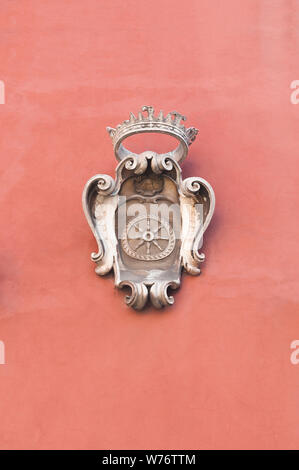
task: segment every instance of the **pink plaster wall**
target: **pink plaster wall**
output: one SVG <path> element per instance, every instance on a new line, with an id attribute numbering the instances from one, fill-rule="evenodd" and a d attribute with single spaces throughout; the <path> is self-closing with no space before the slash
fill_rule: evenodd
<path id="1" fill-rule="evenodd" d="M 290 83 L 299 77 L 299 6 L 297 1 L 123 0 L 100 1 L 92 0 L 1 0 L 1 23 L 0 79 L 5 83 L 5 104 L 0 105 L 1 206 L 0 263 L 0 339 L 5 345 L 6 365 L 0 365 L 0 448 L 75 448 L 130 449 L 299 448 L 299 367 L 290 362 L 290 342 L 299 338 L 298 222 L 298 142 L 299 106 L 291 103 Z M 99 279 L 89 258 L 96 245 L 81 209 L 81 189 L 88 178 L 98 172 L 114 174 L 115 160 L 105 125 L 115 125 L 145 103 L 169 111 L 175 109 L 188 116 L 188 124 L 198 126 L 201 132 L 183 166 L 184 176 L 201 175 L 214 186 L 217 200 L 216 213 L 205 238 L 206 261 L 201 277 L 184 276 L 182 287 L 175 295 L 175 305 L 162 312 L 149 309 L 142 315 L 124 306 L 123 293 L 113 289 L 113 278 Z"/>

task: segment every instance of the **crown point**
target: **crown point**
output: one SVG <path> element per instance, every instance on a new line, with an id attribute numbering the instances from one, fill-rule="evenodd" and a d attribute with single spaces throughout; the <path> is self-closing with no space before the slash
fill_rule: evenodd
<path id="1" fill-rule="evenodd" d="M 154 108 L 151 106 L 142 106 L 142 110 L 143 112 L 147 112 L 148 114 L 148 116 L 149 120 L 152 120 L 154 116 Z"/>
<path id="2" fill-rule="evenodd" d="M 188 137 L 189 141 L 189 145 L 191 145 L 194 140 L 195 140 L 198 133 L 198 129 L 194 128 L 195 127 L 191 127 L 186 130 L 186 134 Z"/>
<path id="3" fill-rule="evenodd" d="M 182 115 L 176 111 L 174 111 L 170 113 L 173 117 L 174 115 L 174 125 L 179 126 L 180 126 L 181 121 L 186 121 L 186 117 Z"/>
<path id="4" fill-rule="evenodd" d="M 158 121 L 163 121 L 164 119 L 163 111 L 161 109 L 157 118 Z"/>
<path id="5" fill-rule="evenodd" d="M 130 117 L 129 122 L 133 124 L 134 123 L 136 122 L 136 118 L 134 114 L 131 112 L 130 113 Z"/>
<path id="6" fill-rule="evenodd" d="M 106 129 L 109 134 L 111 138 L 115 135 L 116 129 L 111 127 L 106 127 Z"/>
<path id="7" fill-rule="evenodd" d="M 165 118 L 165 122 L 170 124 L 171 122 L 172 124 L 172 117 L 171 113 L 168 113 L 166 117 Z"/>

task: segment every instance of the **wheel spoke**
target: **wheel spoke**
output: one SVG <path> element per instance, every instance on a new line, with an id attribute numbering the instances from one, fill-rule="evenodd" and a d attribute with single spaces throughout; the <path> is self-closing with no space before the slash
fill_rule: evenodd
<path id="1" fill-rule="evenodd" d="M 140 235 L 129 236 L 129 233 L 127 236 L 128 239 L 133 240 L 138 240 L 142 238 L 142 234 Z"/>
<path id="2" fill-rule="evenodd" d="M 163 226 L 159 221 L 160 225 L 157 229 L 156 228 L 153 232 L 155 235 Z"/>
<path id="3" fill-rule="evenodd" d="M 152 243 L 161 251 L 163 251 L 163 247 L 162 249 L 161 246 L 158 244 L 159 243 L 154 240 L 152 240 Z"/>
<path id="4" fill-rule="evenodd" d="M 136 245 L 135 250 L 135 251 L 141 246 L 145 243 L 143 239 Z"/>
<path id="5" fill-rule="evenodd" d="M 139 226 L 138 227 L 137 223 L 134 223 L 133 226 L 134 227 L 142 234 L 143 233 Z"/>
<path id="6" fill-rule="evenodd" d="M 136 222 L 127 233 L 127 238 L 131 240 L 138 239 L 142 238 L 143 232 L 138 226 Z M 138 231 L 140 233 L 136 233 L 136 232 L 131 235 L 129 233 L 134 226 Z"/>

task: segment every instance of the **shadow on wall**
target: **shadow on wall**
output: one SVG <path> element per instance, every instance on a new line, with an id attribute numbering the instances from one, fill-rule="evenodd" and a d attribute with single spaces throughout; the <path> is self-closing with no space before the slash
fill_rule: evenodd
<path id="1" fill-rule="evenodd" d="M 5 364 L 5 347 L 4 342 L 0 340 L 0 365 L 3 364 L 1 365 Z"/>
<path id="2" fill-rule="evenodd" d="M 5 104 L 5 86 L 3 81 L 1 79 L 0 81 L 0 104 Z"/>

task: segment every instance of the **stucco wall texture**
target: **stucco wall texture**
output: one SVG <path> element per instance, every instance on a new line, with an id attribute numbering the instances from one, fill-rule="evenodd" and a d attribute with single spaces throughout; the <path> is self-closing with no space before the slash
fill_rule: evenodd
<path id="1" fill-rule="evenodd" d="M 299 78 L 299 5 L 297 0 L 216 0 L 151 0 L 104 1 L 88 0 L 2 0 L 0 19 L 1 41 L 0 78 L 5 85 L 5 104 L 1 104 L 1 208 L 0 259 L 1 285 L 0 340 L 5 344 L 5 364 L 0 366 L 0 448 L 5 449 L 118 449 L 256 449 L 299 448 L 299 366 L 290 362 L 292 340 L 299 339 L 298 222 L 298 141 L 299 105 L 291 104 L 291 82 Z M 188 116 L 188 123 L 201 131 L 182 167 L 184 176 L 202 176 L 213 185 L 216 195 L 216 212 L 203 242 L 206 259 L 200 277 L 183 276 L 181 289 L 175 293 L 175 305 L 160 312 L 150 308 L 139 314 L 123 304 L 124 293 L 114 288 L 113 277 L 97 278 L 89 255 L 97 246 L 81 209 L 81 192 L 87 179 L 97 173 L 113 174 L 116 162 L 105 126 L 114 126 L 145 104 L 167 112 L 175 109 Z"/>

